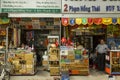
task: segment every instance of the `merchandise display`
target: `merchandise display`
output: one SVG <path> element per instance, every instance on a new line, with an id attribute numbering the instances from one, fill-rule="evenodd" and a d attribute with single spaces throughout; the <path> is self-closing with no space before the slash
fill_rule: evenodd
<path id="1" fill-rule="evenodd" d="M 5 62 L 5 51 L 4 46 L 0 46 L 0 64 Z"/>
<path id="2" fill-rule="evenodd" d="M 59 59 L 60 55 L 59 57 L 60 53 L 59 46 L 59 36 L 48 36 L 48 46 L 47 47 L 49 48 L 47 48 L 49 59 L 49 65 L 50 75 L 55 76 L 56 75 L 60 75 L 60 64 L 59 66 L 60 62 L 59 64 L 60 57 Z"/>
<path id="3" fill-rule="evenodd" d="M 34 75 L 36 71 L 36 57 L 34 52 L 28 52 L 25 50 L 13 50 L 15 51 L 10 51 L 8 54 L 8 60 L 12 65 L 11 75 Z"/>
<path id="4" fill-rule="evenodd" d="M 4 63 L 5 61 L 5 54 L 6 50 L 5 52 L 6 44 L 6 30 L 1 28 L 0 31 L 0 63 Z"/>
<path id="5" fill-rule="evenodd" d="M 6 30 L 4 29 L 0 29 L 0 44 L 1 46 L 5 46 L 6 42 Z"/>
<path id="6" fill-rule="evenodd" d="M 106 56 L 106 66 L 105 71 L 110 74 L 115 75 L 119 74 L 118 75 L 120 74 L 120 50 L 110 50 L 110 51 Z"/>
<path id="7" fill-rule="evenodd" d="M 50 48 L 49 59 L 49 65 L 50 71 L 50 75 L 60 75 L 60 64 L 59 66 L 60 63 L 59 62 L 60 58 L 59 60 L 60 55 L 59 57 L 60 53 L 59 48 Z"/>
<path id="8" fill-rule="evenodd" d="M 48 60 L 44 60 L 43 62 L 42 57 L 45 51 L 47 51 L 47 53 L 50 51 L 48 50 L 49 48 L 52 40 L 51 37 L 48 38 L 48 36 L 57 36 L 56 38 L 58 38 L 60 35 L 60 29 L 61 31 L 60 22 L 60 18 L 26 18 L 30 20 L 24 20 L 22 17 L 19 25 L 21 26 L 25 26 L 20 28 L 21 30 L 21 43 L 25 43 L 25 45 L 28 45 L 30 47 L 33 45 L 35 52 L 36 50 L 37 60 L 37 66 L 42 66 L 42 65 L 47 68 L 47 62 L 49 65 L 49 61 Z M 53 44 L 57 43 L 56 44 L 57 46 L 58 42 L 57 41 L 58 39 L 54 39 L 52 43 Z M 48 53 L 46 56 L 49 56 Z M 33 42 L 32 40 L 33 38 Z M 48 68 L 47 70 L 49 70 Z M 29 24 L 26 24 L 27 23 Z M 48 67 L 49 69 L 49 66 Z"/>
<path id="9" fill-rule="evenodd" d="M 73 47 L 61 46 L 61 53 L 60 51 L 61 61 L 60 63 L 61 67 L 61 72 L 64 71 L 69 71 L 69 74 L 72 75 L 88 75 L 89 73 L 89 60 L 88 55 L 85 51 L 75 50 Z"/>

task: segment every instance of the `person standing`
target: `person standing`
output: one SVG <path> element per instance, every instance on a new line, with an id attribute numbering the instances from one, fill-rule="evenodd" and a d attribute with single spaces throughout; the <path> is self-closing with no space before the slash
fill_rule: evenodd
<path id="1" fill-rule="evenodd" d="M 97 58 L 98 70 L 101 71 L 105 71 L 105 55 L 109 49 L 108 48 L 107 44 L 105 44 L 105 42 L 102 38 L 100 41 L 100 45 L 99 43 L 96 48 Z"/>

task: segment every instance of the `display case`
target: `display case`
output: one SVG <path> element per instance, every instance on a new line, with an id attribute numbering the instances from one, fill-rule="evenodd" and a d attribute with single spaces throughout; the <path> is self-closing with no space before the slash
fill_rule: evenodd
<path id="1" fill-rule="evenodd" d="M 110 52 L 106 54 L 106 64 L 105 71 L 110 74 L 113 75 L 119 75 L 120 73 L 120 50 L 110 50 Z"/>

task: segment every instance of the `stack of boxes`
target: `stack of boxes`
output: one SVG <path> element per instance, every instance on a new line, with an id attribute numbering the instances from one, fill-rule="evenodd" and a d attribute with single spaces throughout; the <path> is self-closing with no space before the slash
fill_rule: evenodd
<path id="1" fill-rule="evenodd" d="M 26 62 L 26 67 L 27 73 L 30 73 L 28 74 L 33 73 L 34 73 L 34 55 L 32 54 L 25 54 L 25 59 L 24 59 Z"/>
<path id="2" fill-rule="evenodd" d="M 58 48 L 51 48 L 50 50 L 49 57 L 49 61 L 50 71 L 50 75 L 60 75 L 60 69 L 59 60 L 59 56 L 60 52 Z"/>
<path id="3" fill-rule="evenodd" d="M 22 52 L 18 53 L 13 53 L 16 54 L 12 57 L 8 56 L 10 57 L 8 58 L 11 63 L 13 67 L 13 68 L 11 72 L 12 75 L 21 75 L 30 74 L 34 74 L 35 72 L 35 64 L 36 66 L 35 62 L 35 58 L 34 55 L 35 57 L 34 53 L 30 52 L 29 53 L 25 52 Z"/>
<path id="4" fill-rule="evenodd" d="M 61 56 L 61 64 L 60 62 L 61 66 L 61 71 L 65 72 L 66 70 L 66 72 L 69 71 L 69 74 L 72 75 L 88 75 L 89 73 L 89 61 L 88 54 L 79 50 L 76 51 L 74 48 L 67 47 L 69 48 L 65 47 L 62 47 L 61 50 L 61 54 L 60 52 Z"/>

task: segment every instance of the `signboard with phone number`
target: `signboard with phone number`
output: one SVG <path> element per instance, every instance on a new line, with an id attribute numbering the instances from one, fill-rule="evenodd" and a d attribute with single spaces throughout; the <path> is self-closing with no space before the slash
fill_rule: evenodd
<path id="1" fill-rule="evenodd" d="M 62 0 L 62 13 L 120 13 L 120 0 Z"/>
<path id="2" fill-rule="evenodd" d="M 1 4 L 0 2 L 1 6 L 1 12 L 4 13 L 61 13 L 61 0 L 1 0 Z"/>

